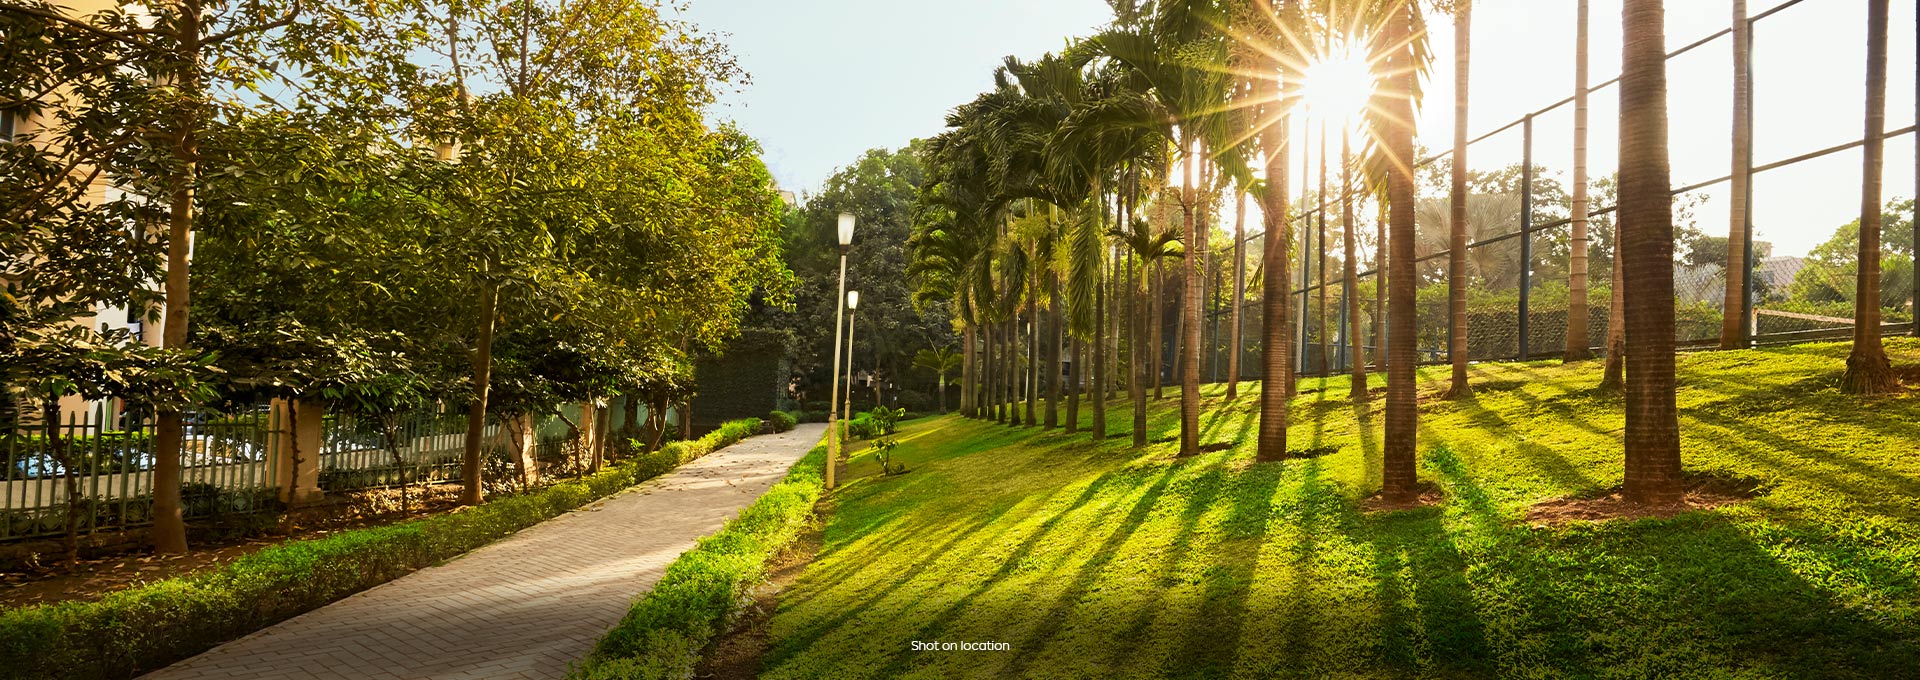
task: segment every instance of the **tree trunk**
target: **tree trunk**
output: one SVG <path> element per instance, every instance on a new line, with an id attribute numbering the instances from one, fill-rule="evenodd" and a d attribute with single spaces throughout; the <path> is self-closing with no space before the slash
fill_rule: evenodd
<path id="1" fill-rule="evenodd" d="M 162 347 L 184 351 L 187 347 L 190 305 L 189 266 L 194 226 L 199 144 L 197 132 L 201 103 L 201 29 L 202 3 L 198 0 L 181 0 L 177 34 L 175 85 L 183 100 L 175 110 L 173 137 L 173 168 L 169 175 L 169 224 L 164 292 Z M 155 437 L 155 460 L 153 474 L 153 527 L 150 534 L 155 551 L 164 554 L 181 554 L 188 548 L 181 504 L 181 459 L 185 425 L 177 408 L 159 409 Z"/>
<path id="2" fill-rule="evenodd" d="M 1154 261 L 1154 283 L 1151 303 L 1151 362 L 1153 397 L 1156 400 L 1164 399 L 1163 378 L 1165 369 L 1164 360 L 1165 335 L 1164 330 L 1164 301 L 1166 293 L 1166 280 L 1163 256 Z"/>
<path id="3" fill-rule="evenodd" d="M 1136 258 L 1129 258 L 1127 281 L 1129 289 L 1128 308 L 1125 313 L 1130 341 L 1127 345 L 1129 377 L 1128 386 L 1133 409 L 1132 430 L 1132 446 L 1141 447 L 1147 444 L 1147 421 L 1146 396 L 1143 369 L 1143 340 L 1147 324 L 1144 315 L 1138 314 L 1138 307 L 1142 302 L 1142 281 L 1137 275 L 1134 262 Z"/>
<path id="4" fill-rule="evenodd" d="M 1182 145 L 1188 160 L 1183 164 L 1185 175 L 1183 189 L 1185 193 L 1182 203 L 1187 252 L 1183 265 L 1183 298 L 1181 312 L 1182 347 L 1180 354 L 1182 388 L 1180 402 L 1180 456 L 1190 456 L 1199 454 L 1199 400 L 1200 286 L 1205 258 L 1204 227 L 1199 220 L 1195 210 L 1198 198 L 1193 182 L 1194 165 L 1199 162 L 1198 151 L 1189 143 Z"/>
<path id="5" fill-rule="evenodd" d="M 1233 262 L 1233 284 L 1229 315 L 1230 319 L 1226 397 L 1229 401 L 1238 397 L 1237 385 L 1241 378 L 1240 365 L 1242 343 L 1242 304 L 1245 297 L 1245 234 L 1244 229 L 1247 195 L 1244 189 L 1236 193 L 1236 217 L 1234 229 Z"/>
<path id="6" fill-rule="evenodd" d="M 1095 325 L 1092 346 L 1094 372 L 1091 396 L 1092 421 L 1091 426 L 1091 438 L 1096 441 L 1103 440 L 1106 434 L 1106 398 L 1109 381 L 1108 368 L 1108 350 L 1107 285 L 1105 281 L 1104 262 L 1102 258 L 1095 261 L 1094 314 Z M 1103 222 L 1107 219 L 1106 207 L 1102 205 L 1099 219 Z M 1097 232 L 1104 234 L 1107 228 L 1103 225 Z M 1103 195 L 1101 200 L 1104 205 L 1105 200 Z"/>
<path id="7" fill-rule="evenodd" d="M 1319 353 L 1317 372 L 1323 385 L 1332 372 L 1331 337 L 1333 328 L 1329 317 L 1328 260 L 1326 251 L 1328 191 L 1327 150 L 1327 123 L 1322 120 L 1319 139 L 1317 222 L 1316 235 L 1317 305 L 1316 309 Z"/>
<path id="8" fill-rule="evenodd" d="M 963 323 L 961 331 L 963 364 L 960 384 L 961 388 L 959 409 L 962 415 L 970 418 L 976 416 L 971 407 L 973 398 L 971 392 L 973 383 L 974 345 L 973 330 L 971 326 Z"/>
<path id="9" fill-rule="evenodd" d="M 1742 349 L 1747 347 L 1747 333 L 1745 273 L 1748 269 L 1746 231 L 1749 210 L 1748 197 L 1752 169 L 1750 72 L 1751 26 L 1747 18 L 1747 0 L 1732 0 L 1733 86 L 1732 156 L 1727 265 L 1726 270 L 1722 328 L 1720 338 L 1720 349 Z"/>
<path id="10" fill-rule="evenodd" d="M 477 312 L 478 335 L 471 357 L 471 382 L 474 392 L 469 408 L 462 463 L 462 489 L 459 499 L 460 505 L 478 505 L 483 501 L 482 474 L 482 444 L 490 387 L 491 347 L 495 324 L 498 293 L 497 285 L 490 279 L 490 263 L 482 269 L 483 280 Z"/>
<path id="11" fill-rule="evenodd" d="M 1374 257 L 1375 282 L 1376 286 L 1372 336 L 1373 351 L 1376 370 L 1384 370 L 1386 362 L 1385 337 L 1385 317 L 1387 306 L 1387 275 L 1388 214 L 1385 200 L 1376 200 L 1376 224 L 1377 230 Z"/>
<path id="12" fill-rule="evenodd" d="M 1058 276 L 1049 276 L 1050 298 L 1050 305 L 1047 316 L 1049 341 L 1048 346 L 1048 357 L 1049 375 L 1046 381 L 1048 393 L 1045 420 L 1043 429 L 1051 430 L 1059 426 L 1059 404 L 1062 394 L 1062 356 L 1063 330 L 1061 322 L 1062 305 Z"/>
<path id="13" fill-rule="evenodd" d="M 1467 319 L 1468 273 L 1467 258 L 1467 154 L 1470 77 L 1471 0 L 1460 0 L 1455 8 L 1455 68 L 1454 143 L 1451 161 L 1449 262 L 1450 344 L 1451 381 L 1448 396 L 1452 398 L 1463 398 L 1471 394 L 1467 371 L 1469 330 Z"/>
<path id="14" fill-rule="evenodd" d="M 1881 329 L 1881 247 L 1883 223 L 1881 203 L 1884 150 L 1889 15 L 1888 0 L 1868 0 L 1868 40 L 1867 89 L 1863 157 L 1863 176 L 1853 345 L 1842 382 L 1843 391 L 1854 394 L 1879 394 L 1897 391 L 1899 387 L 1884 350 Z"/>
<path id="15" fill-rule="evenodd" d="M 1366 403 L 1369 397 L 1362 336 L 1362 323 L 1358 301 L 1357 238 L 1352 196 L 1352 152 L 1350 134 L 1343 128 L 1342 135 L 1341 188 L 1344 269 L 1343 300 L 1346 309 L 1350 376 L 1350 399 L 1355 403 Z"/>
<path id="16" fill-rule="evenodd" d="M 1290 118 L 1283 115 L 1278 122 L 1260 131 L 1259 139 L 1265 158 L 1266 189 L 1262 196 L 1264 238 L 1262 258 L 1262 381 L 1257 453 L 1260 458 L 1275 459 L 1287 456 L 1288 396 L 1291 349 L 1289 248 L 1292 236 L 1287 216 L 1289 209 L 1288 163 Z M 1279 84 L 1261 78 L 1256 85 L 1266 89 L 1262 101 L 1278 101 Z"/>
<path id="17" fill-rule="evenodd" d="M 1416 447 L 1417 422 L 1415 372 L 1416 353 L 1415 318 L 1415 183 L 1410 163 L 1394 164 L 1388 176 L 1388 200 L 1390 208 L 1387 399 L 1385 413 L 1383 461 L 1383 495 L 1390 499 L 1407 500 L 1417 494 Z M 1388 45 L 1403 45 L 1392 52 L 1387 101 L 1388 115 L 1392 117 L 1385 142 L 1389 154 L 1406 160 L 1415 156 L 1411 94 L 1417 85 L 1412 50 L 1408 42 L 1418 9 L 1409 2 L 1400 16 L 1388 20 Z"/>
<path id="18" fill-rule="evenodd" d="M 1566 340 L 1563 362 L 1579 361 L 1591 358 L 1589 346 L 1588 239 L 1589 213 L 1587 151 L 1588 115 L 1588 84 L 1589 0 L 1577 0 L 1577 11 L 1574 122 L 1573 179 L 1571 215 L 1571 239 L 1569 259 L 1569 297 Z"/>
<path id="19" fill-rule="evenodd" d="M 1619 195 L 1620 249 L 1627 253 L 1624 265 L 1626 328 L 1625 454 L 1625 497 L 1631 502 L 1642 504 L 1674 504 L 1682 498 L 1680 446 L 1675 390 L 1673 245 L 1668 145 L 1664 13 L 1662 0 L 1625 0 L 1623 16 L 1623 63 L 1620 85 L 1620 154 Z"/>
<path id="20" fill-rule="evenodd" d="M 1028 345 L 1027 349 L 1028 365 L 1026 373 L 1026 388 L 1022 395 L 1025 400 L 1025 421 L 1028 426 L 1038 425 L 1037 411 L 1040 398 L 1040 371 L 1042 364 L 1039 339 L 1042 334 L 1041 314 L 1039 281 L 1044 268 L 1038 261 L 1038 249 L 1036 245 L 1031 252 L 1034 270 L 1028 277 L 1028 286 L 1029 326 L 1027 330 Z"/>
<path id="21" fill-rule="evenodd" d="M 1065 433 L 1074 434 L 1079 431 L 1079 399 L 1081 391 L 1081 379 L 1084 363 L 1079 339 L 1070 335 L 1068 340 L 1070 361 L 1068 368 L 1067 404 Z"/>

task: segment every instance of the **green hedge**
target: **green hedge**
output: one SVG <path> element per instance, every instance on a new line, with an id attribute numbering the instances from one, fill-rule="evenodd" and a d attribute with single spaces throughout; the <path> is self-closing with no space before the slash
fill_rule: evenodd
<path id="1" fill-rule="evenodd" d="M 764 579 L 765 562 L 777 552 L 792 542 L 811 515 L 813 506 L 822 494 L 826 447 L 815 447 L 786 477 L 713 536 L 707 537 L 669 566 L 663 577 L 596 646 L 595 650 L 569 677 L 575 680 L 595 680 L 691 677 L 704 648 L 738 611 L 747 590 Z"/>
<path id="2" fill-rule="evenodd" d="M 41 605 L 0 612 L 0 678 L 122 678 L 160 667 L 424 567 L 431 566 L 638 483 L 753 434 L 761 427 L 758 418 L 734 421 L 696 441 L 676 442 L 589 476 L 521 495 L 497 499 L 465 512 L 340 533 L 317 539 L 288 542 L 253 553 L 217 570 L 115 592 L 97 601 Z"/>
<path id="3" fill-rule="evenodd" d="M 776 410 L 769 413 L 769 421 L 772 425 L 775 432 L 786 432 L 791 430 L 798 424 L 799 420 L 796 416 L 782 411 Z"/>

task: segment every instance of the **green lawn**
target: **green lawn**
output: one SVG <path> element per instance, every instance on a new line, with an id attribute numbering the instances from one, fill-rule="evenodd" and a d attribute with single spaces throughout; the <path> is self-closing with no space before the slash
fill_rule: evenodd
<path id="1" fill-rule="evenodd" d="M 1255 397 L 1225 402 L 1209 387 L 1202 442 L 1233 442 L 1229 450 L 1175 459 L 1176 399 L 1153 404 L 1154 446 L 1130 449 L 1124 403 L 1114 408 L 1107 442 L 947 417 L 915 422 L 902 429 L 899 455 L 913 470 L 904 476 L 875 478 L 870 458 L 856 458 L 816 560 L 781 597 L 765 662 L 767 677 L 1489 677 L 1915 677 L 1920 663 L 1920 395 L 1863 400 L 1837 393 L 1844 344 L 1684 356 L 1679 397 L 1687 467 L 1760 480 L 1761 496 L 1751 502 L 1664 519 L 1533 527 L 1520 520 L 1536 501 L 1612 487 L 1621 480 L 1621 401 L 1597 392 L 1598 362 L 1563 368 L 1550 362 L 1476 366 L 1477 399 L 1422 403 L 1421 474 L 1444 490 L 1441 507 L 1363 514 L 1358 501 L 1378 487 L 1379 423 L 1346 403 L 1346 381 L 1308 379 L 1294 405 L 1293 449 L 1332 445 L 1339 451 L 1314 459 L 1254 464 Z M 909 651 L 914 641 L 1008 642 L 1011 651 Z M 1896 366 L 1920 364 L 1920 342 L 1889 340 Z M 1437 390 L 1446 368 L 1423 372 L 1423 393 Z"/>

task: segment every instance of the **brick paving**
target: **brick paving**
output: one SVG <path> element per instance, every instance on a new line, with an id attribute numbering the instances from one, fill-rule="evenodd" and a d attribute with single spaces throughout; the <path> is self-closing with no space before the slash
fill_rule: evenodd
<path id="1" fill-rule="evenodd" d="M 623 616 L 633 599 L 651 588 L 671 562 L 701 537 L 713 533 L 766 490 L 825 433 L 825 425 L 810 424 L 782 434 L 753 437 L 689 463 L 661 477 L 536 526 L 441 565 L 421 570 L 281 623 L 145 676 L 153 680 L 214 678 L 285 679 L 362 678 L 382 680 L 560 678 Z"/>

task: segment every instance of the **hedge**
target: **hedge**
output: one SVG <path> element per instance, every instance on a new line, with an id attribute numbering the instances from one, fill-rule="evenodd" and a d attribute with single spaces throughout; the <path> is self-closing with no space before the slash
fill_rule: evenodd
<path id="1" fill-rule="evenodd" d="M 798 417 L 793 414 L 777 410 L 769 414 L 768 419 L 772 426 L 775 432 L 786 432 L 794 429 L 799 421 Z"/>
<path id="2" fill-rule="evenodd" d="M 0 612 L 0 678 L 124 678 L 166 665 L 424 567 L 434 565 L 653 477 L 755 433 L 762 426 L 757 418 L 729 422 L 698 440 L 671 443 L 654 452 L 636 456 L 604 471 L 525 494 L 500 498 L 464 512 L 339 533 L 321 538 L 288 542 L 253 553 L 217 570 L 162 581 L 109 594 L 98 601 L 39 605 Z"/>
<path id="3" fill-rule="evenodd" d="M 825 446 L 815 448 L 792 468 L 788 475 L 715 535 L 702 539 L 695 548 L 679 557 L 647 595 L 636 602 L 620 623 L 598 642 L 593 652 L 568 676 L 572 680 L 686 678 L 692 675 L 707 644 L 722 631 L 743 604 L 747 590 L 764 579 L 766 561 L 792 542 L 811 516 L 814 505 L 823 492 Z"/>

